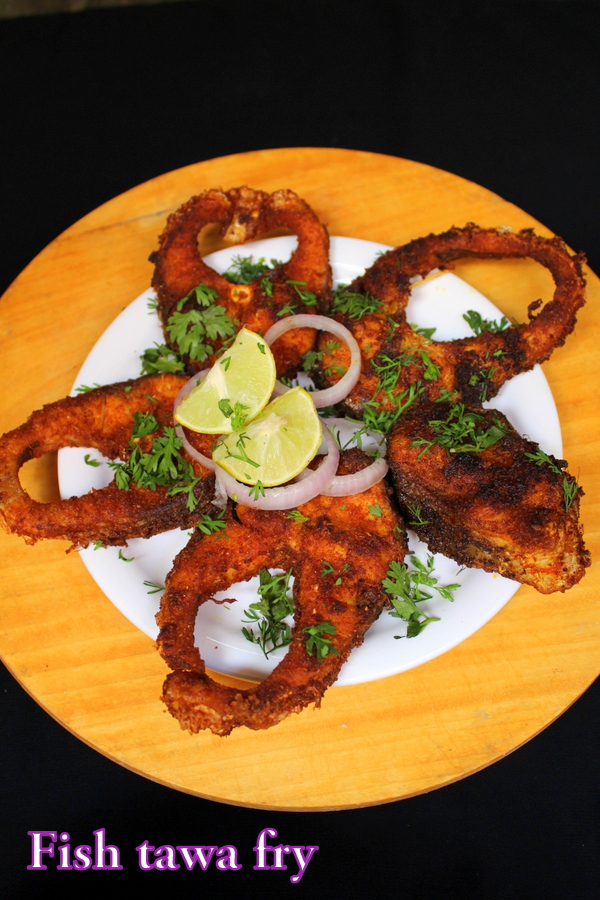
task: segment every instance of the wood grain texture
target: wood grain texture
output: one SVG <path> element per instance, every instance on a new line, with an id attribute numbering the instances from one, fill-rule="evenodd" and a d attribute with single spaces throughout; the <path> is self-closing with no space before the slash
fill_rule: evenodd
<path id="1" fill-rule="evenodd" d="M 113 760 L 162 784 L 226 803 L 282 810 L 317 810 L 363 806 L 391 801 L 440 787 L 487 766 L 526 742 L 563 712 L 597 676 L 600 666 L 599 569 L 594 565 L 581 583 L 565 595 L 544 596 L 524 587 L 490 623 L 454 650 L 412 671 L 365 685 L 330 689 L 319 710 L 309 709 L 264 733 L 239 729 L 227 738 L 183 733 L 158 701 L 166 668 L 151 642 L 114 608 L 94 583 L 76 553 L 65 554 L 66 544 L 47 542 L 29 548 L 18 537 L 1 535 L 0 654 L 17 679 L 46 711 L 85 742 Z M 298 192 L 327 224 L 331 233 L 394 244 L 471 221 L 483 226 L 535 227 L 542 234 L 550 233 L 526 213 L 483 188 L 448 173 L 415 162 L 368 153 L 333 149 L 292 148 L 248 153 L 203 162 L 159 177 L 110 201 L 76 223 L 39 254 L 10 287 L 0 302 L 0 337 L 5 377 L 0 432 L 22 423 L 33 409 L 67 394 L 86 355 L 105 328 L 151 281 L 148 261 L 168 213 L 193 194 L 210 187 L 228 188 L 244 184 L 270 191 L 286 186 Z M 593 375 L 600 315 L 600 281 L 588 272 L 588 304 L 580 313 L 576 332 L 544 368 L 559 408 L 566 457 L 586 491 L 581 514 L 594 561 L 599 554 L 598 394 Z M 466 262 L 455 270 L 507 313 L 523 318 L 528 303 L 552 290 L 547 273 L 530 261 Z M 36 497 L 48 499 L 57 494 L 53 459 L 27 465 L 24 479 Z"/>

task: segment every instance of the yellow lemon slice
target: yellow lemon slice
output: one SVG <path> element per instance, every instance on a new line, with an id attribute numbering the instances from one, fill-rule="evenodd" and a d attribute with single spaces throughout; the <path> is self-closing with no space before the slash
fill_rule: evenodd
<path id="1" fill-rule="evenodd" d="M 272 394 L 276 377 L 275 362 L 270 348 L 261 336 L 243 327 L 231 346 L 213 366 L 202 382 L 190 392 L 177 408 L 175 418 L 178 423 L 196 432 L 215 434 L 230 433 L 257 415 L 267 404 Z"/>
<path id="2" fill-rule="evenodd" d="M 236 479 L 244 483 L 254 485 L 259 483 L 265 487 L 283 484 L 298 475 L 317 454 L 322 440 L 321 424 L 310 394 L 301 387 L 296 387 L 272 401 L 261 414 L 239 431 L 230 434 L 220 442 L 213 453 L 213 459 Z"/>

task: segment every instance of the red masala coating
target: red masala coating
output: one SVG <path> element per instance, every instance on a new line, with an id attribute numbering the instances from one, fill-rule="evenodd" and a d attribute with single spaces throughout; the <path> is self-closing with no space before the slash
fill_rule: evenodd
<path id="1" fill-rule="evenodd" d="M 173 403 L 186 377 L 176 375 L 152 375 L 128 382 L 110 385 L 52 403 L 33 413 L 24 424 L 0 438 L 0 522 L 8 532 L 21 535 L 31 544 L 42 538 L 66 539 L 79 546 L 98 540 L 108 544 L 124 544 L 129 538 L 150 536 L 177 527 L 190 527 L 207 511 L 214 489 L 214 476 L 194 461 L 195 474 L 203 478 L 194 491 L 200 505 L 192 514 L 186 507 L 186 496 L 183 492 L 169 497 L 167 488 L 142 489 L 132 485 L 129 490 L 118 490 L 114 482 L 102 490 L 93 490 L 83 496 L 49 503 L 41 503 L 30 498 L 20 484 L 18 473 L 24 462 L 64 447 L 94 447 L 109 459 L 127 459 L 131 451 L 129 444 L 135 412 L 152 413 L 162 427 L 173 424 Z"/>
<path id="2" fill-rule="evenodd" d="M 283 512 L 263 512 L 240 506 L 228 520 L 227 537 L 196 535 L 179 555 L 169 576 L 157 620 L 160 627 L 158 649 L 173 671 L 165 680 L 163 700 L 184 729 L 195 732 L 205 728 L 224 736 L 242 724 L 256 730 L 268 728 L 311 703 L 319 704 L 326 689 L 335 681 L 351 650 L 363 642 L 364 634 L 379 615 L 388 598 L 381 585 L 392 559 L 403 560 L 407 547 L 401 522 L 384 481 L 364 493 L 344 498 L 318 497 L 298 508 L 309 520 L 298 525 Z M 265 567 L 294 569 L 295 618 L 292 643 L 286 656 L 261 684 L 244 691 L 227 687 L 210 679 L 194 642 L 194 626 L 198 607 L 235 582 L 249 579 Z M 339 655 L 328 655 L 320 661 L 307 653 L 305 628 L 329 620 L 337 629 L 332 641 Z M 343 455 L 339 474 L 357 471 L 369 461 L 356 449 Z M 369 506 L 380 505 L 382 516 L 370 514 Z M 330 575 L 322 575 L 325 561 L 334 568 Z"/>
<path id="3" fill-rule="evenodd" d="M 560 237 L 544 238 L 527 229 L 517 233 L 469 225 L 419 239 L 383 254 L 364 275 L 353 282 L 347 290 L 371 295 L 381 301 L 380 309 L 357 320 L 333 314 L 351 330 L 361 347 L 363 366 L 360 381 L 343 404 L 348 411 L 361 416 L 365 402 L 373 399 L 384 408 L 390 408 L 393 402 L 382 392 L 377 392 L 379 376 L 373 365 L 384 355 L 394 359 L 401 355 L 413 356 L 413 362 L 403 366 L 392 395 L 397 396 L 418 380 L 425 395 L 435 400 L 443 387 L 465 402 L 476 403 L 493 397 L 507 380 L 547 359 L 555 348 L 562 345 L 575 326 L 577 310 L 585 303 L 585 283 L 582 273 L 583 255 L 571 256 Z M 430 341 L 415 332 L 406 321 L 406 308 L 410 292 L 410 279 L 418 275 L 425 276 L 434 268 L 452 269 L 452 261 L 466 257 L 497 259 L 507 257 L 532 258 L 549 270 L 556 286 L 553 298 L 534 316 L 541 300 L 529 305 L 529 322 L 495 333 L 485 331 L 480 335 L 447 342 Z M 318 376 L 320 384 L 326 386 L 338 379 L 330 365 L 348 366 L 347 351 L 343 344 L 335 353 L 325 353 Z M 441 372 L 437 379 L 426 379 L 422 351 Z M 320 340 L 321 350 L 332 336 L 324 333 Z"/>
<path id="4" fill-rule="evenodd" d="M 442 553 L 463 565 L 491 571 L 530 585 L 542 593 L 566 591 L 581 579 L 591 558 L 583 543 L 583 529 L 579 522 L 579 499 L 583 492 L 577 488 L 574 500 L 567 511 L 563 482 L 574 484 L 574 477 L 562 472 L 566 462 L 549 457 L 557 472 L 546 463 L 538 465 L 525 455 L 538 452 L 538 445 L 519 436 L 501 413 L 476 407 L 466 408 L 481 417 L 478 426 L 484 431 L 499 421 L 507 434 L 482 452 L 451 452 L 434 442 L 438 433 L 431 422 L 446 420 L 451 408 L 449 403 L 422 402 L 400 419 L 388 438 L 388 458 L 397 496 L 407 522 L 432 551 Z M 422 440 L 434 443 L 427 449 Z"/>
<path id="5" fill-rule="evenodd" d="M 332 285 L 327 231 L 310 207 L 292 191 L 282 190 L 269 194 L 246 187 L 226 191 L 208 190 L 190 199 L 171 215 L 159 240 L 159 248 L 151 257 L 155 270 L 152 283 L 157 293 L 159 313 L 169 346 L 177 349 L 168 335 L 167 324 L 179 301 L 201 282 L 219 293 L 218 303 L 236 324 L 263 334 L 278 320 L 278 313 L 290 303 L 296 313 L 319 313 L 323 303 L 328 304 Z M 210 268 L 200 257 L 197 242 L 199 232 L 209 223 L 219 223 L 221 237 L 233 244 L 242 244 L 265 236 L 282 228 L 298 236 L 298 246 L 289 261 L 276 267 L 269 277 L 272 287 L 271 296 L 264 290 L 259 277 L 247 285 L 233 284 Z M 313 347 L 317 334 L 311 329 L 303 329 L 284 335 L 273 347 L 279 376 L 295 374 L 305 353 Z M 290 281 L 304 282 L 298 287 L 317 296 L 317 305 L 304 306 Z M 203 363 L 185 357 L 190 374 L 213 364 L 214 355 Z M 195 300 L 189 300 L 180 311 L 187 312 L 194 307 Z M 223 342 L 208 341 L 217 351 Z"/>

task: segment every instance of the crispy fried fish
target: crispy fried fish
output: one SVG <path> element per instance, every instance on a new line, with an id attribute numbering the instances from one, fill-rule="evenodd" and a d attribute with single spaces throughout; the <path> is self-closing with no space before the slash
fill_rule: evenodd
<path id="1" fill-rule="evenodd" d="M 298 508 L 307 521 L 297 523 L 284 512 L 264 512 L 237 505 L 235 517 L 228 518 L 227 537 L 196 535 L 177 558 L 169 576 L 157 619 L 160 629 L 157 648 L 173 671 L 166 679 L 162 697 L 172 715 L 191 733 L 207 728 L 219 735 L 227 735 L 240 724 L 256 730 L 268 728 L 311 703 L 319 704 L 326 689 L 335 681 L 351 650 L 362 643 L 366 630 L 376 620 L 387 601 L 381 584 L 393 559 L 403 560 L 407 549 L 404 531 L 387 487 L 383 481 L 366 492 L 342 499 L 319 496 Z M 261 684 L 244 691 L 218 684 L 206 674 L 204 663 L 194 643 L 194 627 L 198 607 L 233 583 L 249 579 L 265 567 L 292 569 L 294 577 L 295 619 L 292 642 L 286 656 Z M 307 651 L 308 628 L 331 622 L 332 649 L 321 659 Z M 360 470 L 369 460 L 356 449 L 344 454 L 338 473 L 345 474 Z M 369 508 L 378 506 L 382 515 L 373 515 Z"/>
<path id="2" fill-rule="evenodd" d="M 519 436 L 500 412 L 459 404 L 421 402 L 400 419 L 388 438 L 388 458 L 397 496 L 409 526 L 436 552 L 440 552 L 466 566 L 481 568 L 533 586 L 542 593 L 567 590 L 582 578 L 591 558 L 583 543 L 583 530 L 579 522 L 579 499 L 583 492 L 572 476 L 565 472 L 566 462 L 544 454 L 536 444 Z"/>
<path id="3" fill-rule="evenodd" d="M 134 481 L 125 489 L 119 489 L 114 481 L 103 490 L 93 490 L 83 496 L 43 504 L 32 499 L 21 486 L 18 473 L 24 462 L 64 447 L 94 447 L 110 460 L 128 460 L 136 444 L 147 450 L 153 436 L 164 435 L 164 429 L 173 425 L 173 403 L 186 377 L 174 375 L 155 375 L 99 388 L 49 404 L 32 414 L 24 424 L 0 438 L 0 521 L 6 531 L 23 536 L 29 544 L 43 538 L 65 539 L 78 546 L 97 540 L 107 544 L 124 544 L 128 538 L 146 537 L 174 528 L 192 526 L 202 513 L 208 511 L 214 488 L 214 476 L 195 461 L 188 460 L 198 481 L 193 488 L 196 509 L 190 509 L 189 492 L 174 490 L 177 483 L 140 488 Z M 136 416 L 154 416 L 158 428 L 146 438 L 131 438 Z"/>
<path id="4" fill-rule="evenodd" d="M 282 316 L 297 312 L 309 313 L 320 312 L 323 305 L 329 302 L 332 284 L 327 231 L 311 208 L 291 190 L 280 190 L 270 194 L 244 186 L 226 191 L 208 190 L 192 198 L 171 215 L 159 240 L 159 249 L 149 258 L 156 264 L 152 285 L 157 293 L 159 314 L 168 344 L 174 351 L 181 352 L 190 373 L 213 364 L 215 353 L 240 325 L 263 334 Z M 287 262 L 276 266 L 266 277 L 255 277 L 250 283 L 233 284 L 206 264 L 199 254 L 197 239 L 202 228 L 211 223 L 219 224 L 222 238 L 233 244 L 242 244 L 282 229 L 298 236 L 298 247 Z M 298 369 L 303 355 L 313 347 L 317 331 L 306 328 L 285 335 L 274 348 L 278 376 L 293 375 Z M 199 308 L 199 302 L 209 306 L 209 298 L 205 292 L 200 301 L 194 291 L 199 284 L 213 291 L 212 297 L 217 306 L 212 312 Z M 203 351 L 188 346 L 185 328 L 203 333 Z M 208 315 L 210 319 L 204 328 L 202 319 Z"/>
<path id="5" fill-rule="evenodd" d="M 583 255 L 571 256 L 561 238 L 542 238 L 529 229 L 514 233 L 499 229 L 486 229 L 470 224 L 438 235 L 432 234 L 385 253 L 360 277 L 334 298 L 331 313 L 350 329 L 361 347 L 363 363 L 360 380 L 343 405 L 347 411 L 360 417 L 367 410 L 388 410 L 391 414 L 420 395 L 436 399 L 444 389 L 468 404 L 490 400 L 507 380 L 547 359 L 555 348 L 562 345 L 575 326 L 577 310 L 585 303 L 585 283 L 582 272 Z M 430 340 L 414 331 L 405 319 L 412 278 L 426 275 L 434 268 L 452 268 L 451 261 L 466 257 L 496 259 L 509 257 L 534 259 L 549 270 L 556 285 L 553 297 L 534 315 L 543 301 L 537 300 L 529 306 L 529 322 L 500 331 L 485 330 L 477 336 L 445 342 Z M 348 364 L 348 353 L 344 344 L 330 353 L 332 335 L 323 334 L 318 345 L 323 354 L 317 377 L 320 386 L 326 387 L 338 380 L 339 374 Z M 353 295 L 363 296 L 362 304 L 352 302 Z"/>

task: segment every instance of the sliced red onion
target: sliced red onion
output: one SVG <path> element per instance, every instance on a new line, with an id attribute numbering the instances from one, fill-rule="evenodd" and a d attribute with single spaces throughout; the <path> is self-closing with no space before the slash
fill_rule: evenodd
<path id="1" fill-rule="evenodd" d="M 387 445 L 382 436 L 367 430 L 362 436 L 369 442 L 374 443 L 381 455 L 367 467 L 356 473 L 342 476 L 335 476 L 332 480 L 330 486 L 322 491 L 323 495 L 341 497 L 361 493 L 383 480 L 389 468 L 388 464 L 384 457 L 387 451 Z M 329 418 L 322 421 L 325 433 L 331 428 L 340 427 L 354 427 L 354 423 L 342 418 Z M 298 475 L 298 480 L 305 478 L 305 471 Z M 360 430 L 360 426 L 356 422 L 356 431 Z"/>
<path id="2" fill-rule="evenodd" d="M 332 333 L 346 343 L 351 355 L 351 360 L 349 368 L 342 378 L 333 386 L 323 390 L 311 392 L 311 396 L 316 407 L 320 408 L 338 403 L 346 397 L 354 387 L 358 381 L 361 369 L 361 355 L 359 346 L 350 331 L 340 323 L 333 319 L 324 316 L 308 314 L 299 314 L 283 318 L 269 329 L 264 336 L 267 343 L 271 346 L 277 338 L 289 330 L 304 327 L 315 328 Z M 288 388 L 277 380 L 275 388 L 275 394 L 284 393 Z"/>
<path id="3" fill-rule="evenodd" d="M 190 443 L 185 434 L 183 427 L 178 424 L 175 428 L 176 435 L 181 439 L 183 446 L 187 453 L 193 458 L 199 462 L 206 468 L 214 472 L 216 469 L 216 463 L 210 458 L 205 456 Z"/>
<path id="4" fill-rule="evenodd" d="M 327 446 L 327 454 L 316 470 L 304 469 L 302 480 L 288 485 L 264 489 L 264 496 L 260 496 L 256 499 L 250 495 L 251 487 L 238 481 L 217 465 L 217 478 L 223 485 L 229 497 L 235 498 L 238 504 L 264 510 L 282 510 L 293 509 L 323 493 L 325 488 L 332 482 L 339 462 L 339 449 L 332 435 L 325 428 L 324 435 Z"/>
<path id="5" fill-rule="evenodd" d="M 336 497 L 350 496 L 355 494 L 362 493 L 380 482 L 385 476 L 389 467 L 387 461 L 381 456 L 367 467 L 356 473 L 342 476 L 335 476 L 332 481 L 330 487 L 322 492 L 325 496 Z"/>

